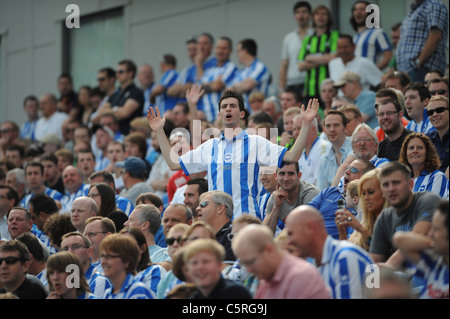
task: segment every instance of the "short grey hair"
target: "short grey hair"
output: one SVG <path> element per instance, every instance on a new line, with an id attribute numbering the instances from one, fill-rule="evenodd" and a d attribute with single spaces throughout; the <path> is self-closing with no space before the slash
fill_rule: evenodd
<path id="1" fill-rule="evenodd" d="M 191 209 L 187 206 L 185 204 L 179 203 L 173 203 L 175 204 L 170 204 L 166 209 L 170 207 L 174 207 L 175 208 L 179 207 L 184 209 L 185 210 L 186 218 L 186 222 L 193 220 L 193 213 Z"/>
<path id="2" fill-rule="evenodd" d="M 222 191 L 216 190 L 214 191 L 210 191 L 204 194 L 208 193 L 212 195 L 212 199 L 215 204 L 218 205 L 224 205 L 226 209 L 226 215 L 230 220 L 233 219 L 234 206 L 232 197 L 228 194 Z"/>
<path id="3" fill-rule="evenodd" d="M 7 177 L 13 174 L 15 175 L 15 180 L 17 184 L 25 184 L 25 173 L 23 169 L 19 168 L 15 168 L 7 172 Z"/>
<path id="4" fill-rule="evenodd" d="M 378 137 L 373 129 L 365 123 L 362 123 L 357 126 L 352 134 L 351 139 L 351 145 L 353 146 L 354 143 L 356 139 L 356 137 L 360 130 L 365 129 L 371 136 L 374 140 L 377 146 L 379 145 Z"/>
<path id="5" fill-rule="evenodd" d="M 279 100 L 276 96 L 269 96 L 271 97 L 267 97 L 264 101 L 264 103 L 274 103 L 275 107 L 275 112 L 278 113 L 282 112 L 282 109 L 281 104 Z"/>
<path id="6" fill-rule="evenodd" d="M 155 206 L 151 204 L 140 204 L 135 207 L 135 210 L 139 210 L 138 219 L 139 217 L 139 224 L 143 223 L 147 221 L 151 224 L 149 229 L 151 234 L 154 236 L 160 227 L 161 223 L 161 217 L 159 209 Z"/>

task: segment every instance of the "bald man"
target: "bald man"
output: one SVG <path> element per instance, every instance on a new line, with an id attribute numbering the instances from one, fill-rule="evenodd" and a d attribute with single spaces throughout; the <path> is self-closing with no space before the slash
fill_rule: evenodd
<path id="1" fill-rule="evenodd" d="M 241 229 L 237 235 L 232 241 L 232 247 L 235 254 L 239 259 L 241 266 L 243 266 L 260 280 L 260 284 L 254 296 L 255 299 L 329 299 L 329 291 L 319 273 L 315 267 L 306 261 L 281 250 L 273 241 L 273 232 L 266 226 L 262 225 L 252 224 Z"/>
<path id="2" fill-rule="evenodd" d="M 73 201 L 71 208 L 71 221 L 74 226 L 79 232 L 83 234 L 86 224 L 86 220 L 97 215 L 98 208 L 96 202 L 92 198 L 85 196 L 77 198 Z"/>
<path id="3" fill-rule="evenodd" d="M 367 266 L 374 263 L 367 251 L 363 250 L 362 248 L 347 241 L 341 241 L 333 239 L 327 232 L 322 214 L 315 208 L 307 205 L 303 205 L 296 208 L 287 216 L 286 221 L 288 236 L 288 243 L 296 247 L 301 258 L 313 257 L 315 262 L 324 280 L 329 286 L 331 290 L 331 296 L 335 299 L 352 299 L 363 298 L 363 287 Z"/>

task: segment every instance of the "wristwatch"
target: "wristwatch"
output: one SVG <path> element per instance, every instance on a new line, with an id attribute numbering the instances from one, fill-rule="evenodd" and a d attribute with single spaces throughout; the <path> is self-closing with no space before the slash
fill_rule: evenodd
<path id="1" fill-rule="evenodd" d="M 415 62 L 415 66 L 418 67 L 420 66 L 421 62 L 419 58 L 416 58 Z"/>

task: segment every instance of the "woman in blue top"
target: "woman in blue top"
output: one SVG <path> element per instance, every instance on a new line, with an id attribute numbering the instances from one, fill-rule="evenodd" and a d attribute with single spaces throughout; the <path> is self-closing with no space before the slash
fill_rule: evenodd
<path id="1" fill-rule="evenodd" d="M 47 273 L 47 279 L 50 291 L 47 299 L 98 299 L 98 296 L 96 296 L 90 292 L 89 286 L 84 273 L 83 267 L 78 257 L 70 252 L 62 251 L 51 255 L 48 260 L 46 265 Z M 67 277 L 72 276 L 75 280 L 74 284 L 68 287 L 67 282 Z M 69 277 L 69 282 L 73 282 Z M 78 281 L 79 285 L 75 285 Z"/>
<path id="2" fill-rule="evenodd" d="M 407 137 L 403 143 L 399 158 L 399 162 L 406 164 L 411 169 L 414 182 L 413 192 L 417 192 L 428 191 L 433 192 L 444 198 L 448 198 L 448 180 L 444 173 L 439 170 L 441 163 L 434 145 L 428 137 L 421 133 L 414 133 L 407 136 Z"/>

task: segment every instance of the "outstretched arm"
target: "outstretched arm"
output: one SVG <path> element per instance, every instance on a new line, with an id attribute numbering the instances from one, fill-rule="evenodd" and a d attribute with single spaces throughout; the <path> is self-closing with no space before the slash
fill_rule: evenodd
<path id="1" fill-rule="evenodd" d="M 167 163 L 169 167 L 172 171 L 180 170 L 181 166 L 177 160 L 177 156 L 175 152 L 171 152 L 171 147 L 168 139 L 164 131 L 165 117 L 161 118 L 159 108 L 156 106 L 154 110 L 151 106 L 148 111 L 147 116 L 148 122 L 151 129 L 156 132 L 158 141 L 159 142 L 162 154 Z"/>
<path id="2" fill-rule="evenodd" d="M 319 106 L 318 99 L 312 99 L 308 101 L 308 106 L 306 110 L 303 104 L 301 108 L 302 116 L 302 127 L 300 133 L 291 150 L 285 152 L 283 159 L 284 162 L 295 162 L 299 160 L 304 149 L 305 148 L 308 135 L 311 125 L 312 121 L 316 118 L 318 112 Z"/>

